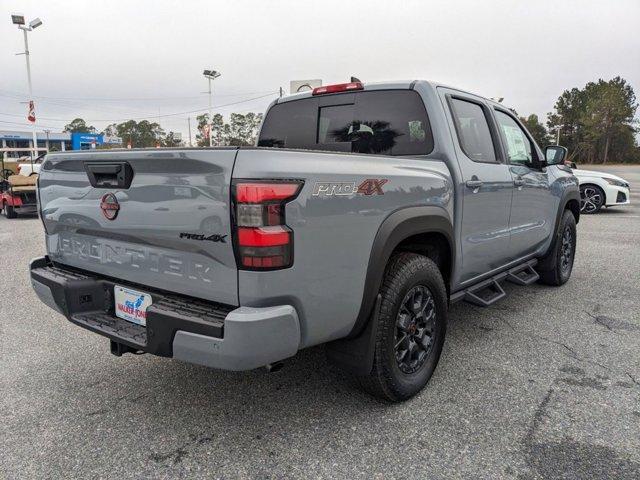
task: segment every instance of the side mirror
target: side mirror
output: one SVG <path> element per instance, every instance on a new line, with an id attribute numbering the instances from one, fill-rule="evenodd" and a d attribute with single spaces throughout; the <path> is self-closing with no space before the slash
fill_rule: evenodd
<path id="1" fill-rule="evenodd" d="M 568 152 L 567 148 L 561 146 L 555 145 L 550 145 L 545 148 L 545 159 L 547 165 L 554 165 L 563 164 L 564 160 L 567 156 Z"/>

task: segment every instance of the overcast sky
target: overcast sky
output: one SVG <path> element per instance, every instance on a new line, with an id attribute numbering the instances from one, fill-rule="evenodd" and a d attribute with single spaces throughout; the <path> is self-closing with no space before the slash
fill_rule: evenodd
<path id="1" fill-rule="evenodd" d="M 504 102 L 522 114 L 536 113 L 544 117 L 562 91 L 600 78 L 625 77 L 640 96 L 640 0 L 576 1 L 553 0 L 379 1 L 279 1 L 251 0 L 204 1 L 132 0 L 90 1 L 0 0 L 0 129 L 22 129 L 26 126 L 24 101 L 27 90 L 24 57 L 14 55 L 23 50 L 22 34 L 11 22 L 9 13 L 23 13 L 29 20 L 39 16 L 45 24 L 29 34 L 34 90 L 39 125 L 56 130 L 78 115 L 101 130 L 109 123 L 144 117 L 157 122 L 158 116 L 207 108 L 206 82 L 201 73 L 205 67 L 223 72 L 214 87 L 214 105 L 237 104 L 215 109 L 221 113 L 263 111 L 281 85 L 288 92 L 290 80 L 320 78 L 327 84 L 347 81 L 352 74 L 367 82 L 398 79 L 432 79 L 491 97 L 505 97 Z M 164 129 L 187 134 L 187 114 L 158 118 Z M 268 97 L 246 102 L 263 94 Z"/>

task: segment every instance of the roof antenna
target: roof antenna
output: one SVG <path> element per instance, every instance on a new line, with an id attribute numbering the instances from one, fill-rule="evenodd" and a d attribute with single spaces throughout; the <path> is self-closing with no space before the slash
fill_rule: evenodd
<path id="1" fill-rule="evenodd" d="M 362 83 L 361 80 L 356 77 L 352 76 L 351 77 L 350 82 L 353 83 L 353 82 L 357 82 Z"/>

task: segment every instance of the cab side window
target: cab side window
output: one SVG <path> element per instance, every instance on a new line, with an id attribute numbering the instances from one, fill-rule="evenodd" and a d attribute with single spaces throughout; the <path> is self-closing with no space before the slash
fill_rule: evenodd
<path id="1" fill-rule="evenodd" d="M 471 159 L 478 162 L 484 162 L 497 163 L 496 155 L 488 123 L 483 108 L 478 104 L 456 98 L 451 98 L 451 108 L 459 139 L 460 145 L 465 154 Z"/>
<path id="2" fill-rule="evenodd" d="M 507 156 L 509 163 L 523 165 L 530 164 L 534 161 L 533 147 L 531 142 L 526 134 L 516 121 L 510 116 L 496 109 L 495 114 L 497 122 L 505 143 Z"/>

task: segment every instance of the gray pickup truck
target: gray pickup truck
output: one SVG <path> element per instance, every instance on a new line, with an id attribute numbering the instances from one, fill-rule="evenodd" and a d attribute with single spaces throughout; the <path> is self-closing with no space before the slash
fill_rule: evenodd
<path id="1" fill-rule="evenodd" d="M 392 401 L 405 400 L 423 389 L 436 367 L 444 341 L 449 304 L 462 300 L 486 307 L 506 295 L 500 283 L 563 285 L 572 272 L 580 207 L 578 182 L 564 162 L 565 148 L 551 145 L 543 153 L 515 115 L 502 105 L 470 93 L 424 80 L 374 84 L 350 83 L 326 86 L 277 100 L 268 108 L 256 147 L 113 150 L 48 154 L 42 166 L 38 190 L 40 215 L 45 229 L 47 255 L 30 263 L 32 285 L 40 299 L 75 324 L 109 338 L 112 353 L 145 352 L 230 371 L 277 366 L 303 348 L 326 343 L 329 359 L 355 374 L 369 392 Z"/>

